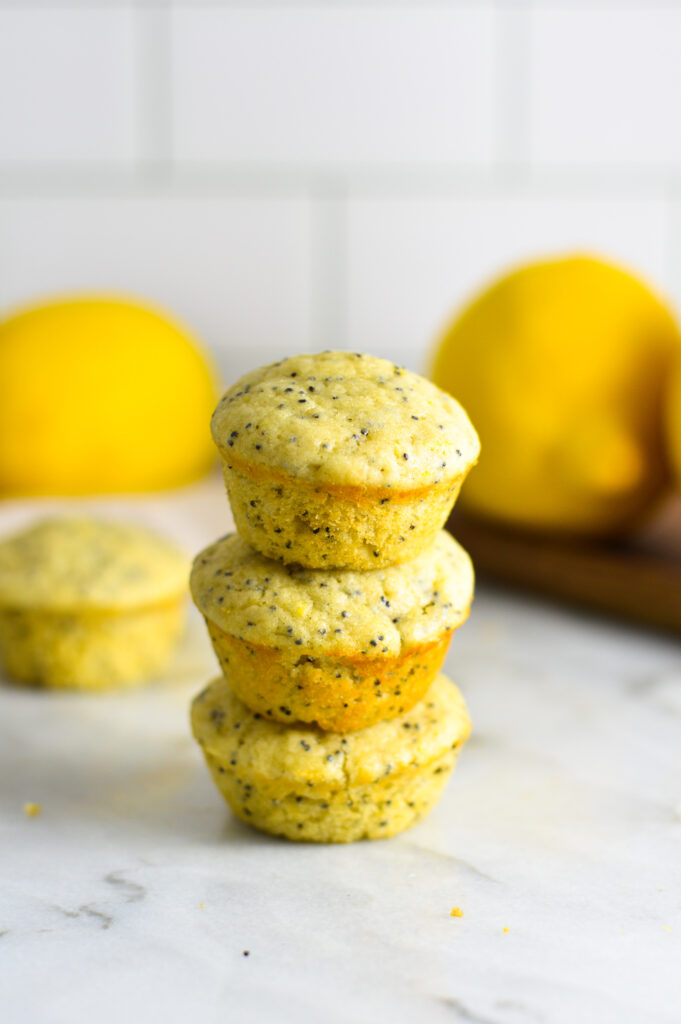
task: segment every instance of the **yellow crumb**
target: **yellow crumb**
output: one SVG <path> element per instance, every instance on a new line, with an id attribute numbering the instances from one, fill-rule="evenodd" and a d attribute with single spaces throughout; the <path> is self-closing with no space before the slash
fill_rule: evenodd
<path id="1" fill-rule="evenodd" d="M 25 814 L 30 817 L 35 817 L 42 812 L 42 805 L 38 803 L 30 802 L 26 802 L 23 809 Z"/>
<path id="2" fill-rule="evenodd" d="M 671 926 L 667 925 L 665 925 L 664 928 L 665 931 L 670 932 L 671 930 Z"/>
<path id="3" fill-rule="evenodd" d="M 450 916 L 455 917 L 463 917 L 463 910 L 458 907 L 453 907 L 450 912 Z"/>
<path id="4" fill-rule="evenodd" d="M 509 933 L 510 930 L 509 927 L 503 927 L 502 929 L 503 933 Z"/>
<path id="5" fill-rule="evenodd" d="M 205 904 L 203 903 L 202 902 L 199 906 L 200 909 L 204 909 L 205 908 Z"/>

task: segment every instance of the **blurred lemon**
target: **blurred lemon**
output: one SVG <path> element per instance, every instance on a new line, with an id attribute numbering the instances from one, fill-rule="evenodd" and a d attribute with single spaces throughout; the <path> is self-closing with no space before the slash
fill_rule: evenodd
<path id="1" fill-rule="evenodd" d="M 205 473 L 214 459 L 208 426 L 216 395 L 214 376 L 208 361 L 185 330 L 155 310 L 131 302 L 108 298 L 73 298 L 27 308 L 0 323 L 0 491 L 5 493 L 62 494 L 152 490 L 182 485 Z"/>
<path id="2" fill-rule="evenodd" d="M 635 523 L 667 484 L 662 407 L 666 378 L 679 342 L 678 328 L 668 309 L 644 284 L 626 272 L 593 258 L 573 257 L 528 265 L 500 279 L 474 301 L 447 329 L 437 348 L 433 369 L 434 380 L 463 403 L 480 434 L 484 455 L 462 492 L 462 503 L 469 511 L 512 524 L 555 531 L 600 535 L 619 532 Z"/>
<path id="3" fill-rule="evenodd" d="M 681 489 L 681 352 L 671 371 L 667 396 L 666 422 L 667 428 L 667 440 L 670 460 L 676 479 L 677 489 Z"/>

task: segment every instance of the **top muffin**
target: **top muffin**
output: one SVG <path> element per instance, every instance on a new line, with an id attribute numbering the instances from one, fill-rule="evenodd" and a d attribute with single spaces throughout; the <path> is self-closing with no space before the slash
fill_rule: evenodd
<path id="1" fill-rule="evenodd" d="M 212 433 L 221 456 L 228 491 L 238 531 L 245 540 L 266 556 L 312 568 L 375 568 L 407 561 L 432 542 L 445 520 L 469 469 L 476 462 L 480 446 L 475 432 L 459 403 L 424 378 L 382 359 L 355 353 L 329 351 L 286 359 L 247 374 L 223 396 L 212 418 Z"/>
<path id="2" fill-rule="evenodd" d="M 86 610 L 115 611 L 145 607 L 176 599 L 187 586 L 188 561 L 172 543 L 150 530 L 133 524 L 116 523 L 83 517 L 56 517 L 42 520 L 0 543 L 0 605 L 16 609 L 40 609 L 55 612 Z"/>
<path id="3" fill-rule="evenodd" d="M 316 485 L 339 485 L 408 491 L 464 476 L 479 454 L 479 440 L 460 404 L 429 381 L 386 360 L 356 353 L 330 351 L 286 359 L 248 373 L 223 396 L 212 418 L 212 434 L 218 448 L 230 461 L 280 473 Z"/>

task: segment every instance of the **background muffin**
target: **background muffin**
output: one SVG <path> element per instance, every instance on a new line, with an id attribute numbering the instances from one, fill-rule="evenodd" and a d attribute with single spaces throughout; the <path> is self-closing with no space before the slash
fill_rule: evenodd
<path id="1" fill-rule="evenodd" d="M 216 784 L 236 816 L 262 830 L 297 840 L 336 842 L 391 836 L 411 826 L 429 811 L 438 798 L 472 727 L 462 695 L 452 682 L 439 675 L 421 702 L 401 717 L 346 735 L 321 731 L 311 726 L 289 727 L 264 720 L 236 698 L 224 677 L 216 680 L 195 699 L 192 708 L 192 727 Z"/>
<path id="2" fill-rule="evenodd" d="M 0 655 L 7 671 L 20 681 L 51 687 L 101 689 L 130 683 L 156 673 L 165 665 L 182 630 L 188 564 L 184 555 L 166 539 L 147 529 L 134 525 L 77 517 L 46 519 L 0 543 Z"/>
<path id="3" fill-rule="evenodd" d="M 454 399 L 423 378 L 382 359 L 345 352 L 326 352 L 287 359 L 247 374 L 224 395 L 212 418 L 212 434 L 220 453 L 227 488 L 238 532 L 255 548 L 270 557 L 310 567 L 368 569 L 407 561 L 428 544 L 444 523 L 468 471 L 478 458 L 480 442 L 464 411 Z"/>
<path id="4" fill-rule="evenodd" d="M 473 568 L 466 553 L 449 534 L 441 530 L 428 550 L 404 565 L 362 572 L 347 570 L 316 570 L 288 567 L 261 556 L 235 534 L 225 537 L 196 556 L 191 576 L 192 595 L 207 623 L 214 649 L 234 691 L 249 707 L 271 720 L 316 722 L 321 728 L 338 731 L 362 728 L 405 711 L 421 698 L 442 665 L 453 630 L 466 620 L 473 594 Z"/>

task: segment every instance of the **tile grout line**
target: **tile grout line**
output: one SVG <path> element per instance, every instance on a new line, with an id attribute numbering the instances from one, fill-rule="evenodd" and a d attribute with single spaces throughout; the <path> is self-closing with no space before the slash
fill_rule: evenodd
<path id="1" fill-rule="evenodd" d="M 0 163 L 0 194 L 6 198 L 35 198 L 131 196 L 149 197 L 161 188 L 166 196 L 185 196 L 269 198 L 329 198 L 333 196 L 378 199 L 414 199 L 516 197 L 520 198 L 659 199 L 681 195 L 681 165 L 608 165 L 560 167 L 509 160 L 467 165 L 433 163 L 426 167 L 394 164 L 335 167 L 210 163 L 170 162 L 170 131 L 160 133 L 148 157 L 139 153 L 136 165 L 104 161 L 100 164 L 41 162 Z"/>
<path id="2" fill-rule="evenodd" d="M 512 10 L 547 10 L 583 14 L 592 10 L 616 13 L 634 11 L 654 12 L 678 9 L 678 0 L 614 0 L 543 0 L 473 0 L 0 0 L 0 11 L 13 11 L 112 10 L 169 10 L 173 8 L 188 10 L 300 10 L 304 11 L 346 9 L 359 11 L 424 10 L 452 9 L 462 11 L 477 11 L 481 9 Z"/>
<path id="3" fill-rule="evenodd" d="M 0 0 L 0 10 L 58 11 L 72 9 L 76 10 L 93 9 L 123 10 L 132 8 L 152 10 L 164 9 L 249 11 L 253 9 L 261 11 L 298 10 L 302 11 L 348 9 L 360 12 L 367 9 L 371 11 L 452 9 L 464 11 L 475 11 L 481 8 L 505 7 L 508 0 Z M 513 0 L 517 3 L 531 4 L 534 0 Z M 643 0 L 629 0 L 629 2 L 643 2 Z"/>
<path id="4" fill-rule="evenodd" d="M 309 195 L 311 224 L 310 233 L 310 342 L 313 349 L 341 349 L 347 346 L 348 281 L 347 274 L 347 191 L 344 184 L 338 181 L 331 187 L 321 184 L 311 189 Z"/>
<path id="5" fill-rule="evenodd" d="M 524 7 L 498 7 L 495 12 L 495 55 L 496 77 L 495 102 L 495 169 L 508 168 L 526 180 L 531 169 L 530 150 L 530 116 L 529 71 L 531 56 L 531 11 Z"/>
<path id="6" fill-rule="evenodd" d="M 132 10 L 135 21 L 135 80 L 136 178 L 151 186 L 166 183 L 172 178 L 173 150 L 172 126 L 173 120 L 172 102 L 171 41 L 171 11 L 169 7 L 145 7 Z"/>

